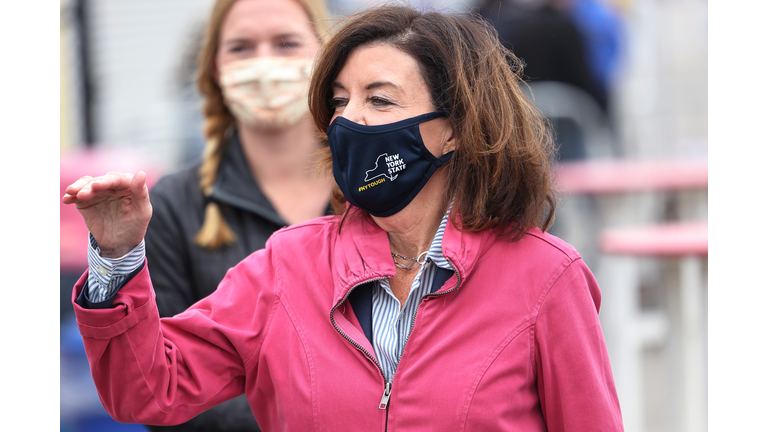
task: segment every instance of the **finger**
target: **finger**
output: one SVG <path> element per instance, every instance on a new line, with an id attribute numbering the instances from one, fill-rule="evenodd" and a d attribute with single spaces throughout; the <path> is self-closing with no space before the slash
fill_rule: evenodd
<path id="1" fill-rule="evenodd" d="M 140 171 L 132 178 L 131 185 L 132 201 L 146 218 L 148 222 L 152 212 L 151 204 L 149 198 L 148 188 L 146 182 L 146 173 Z"/>
<path id="2" fill-rule="evenodd" d="M 133 175 L 128 173 L 110 172 L 102 176 L 93 179 L 81 188 L 77 193 L 77 199 L 81 201 L 86 201 L 93 198 L 101 192 L 109 190 L 122 191 L 125 193 L 129 193 L 130 189 L 130 183 Z"/>
<path id="3" fill-rule="evenodd" d="M 134 175 L 131 181 L 131 191 L 135 198 L 144 200 L 148 198 L 148 189 L 146 185 L 146 179 L 147 177 L 145 172 L 140 171 Z"/>
<path id="4" fill-rule="evenodd" d="M 62 202 L 65 204 L 72 204 L 77 202 L 78 201 L 75 195 L 73 195 L 65 194 L 62 198 Z"/>
<path id="5" fill-rule="evenodd" d="M 69 195 L 75 195 L 87 184 L 94 178 L 90 176 L 84 176 L 71 184 L 65 189 L 65 193 Z"/>
<path id="6" fill-rule="evenodd" d="M 94 178 L 90 176 L 83 176 L 68 186 L 65 190 L 65 194 L 62 198 L 63 204 L 72 204 L 78 202 L 77 194 L 91 182 Z"/>
<path id="7" fill-rule="evenodd" d="M 90 183 L 90 188 L 95 191 L 100 191 L 110 189 L 129 189 L 133 174 L 129 173 L 116 172 L 109 172 L 104 175 L 92 180 Z"/>

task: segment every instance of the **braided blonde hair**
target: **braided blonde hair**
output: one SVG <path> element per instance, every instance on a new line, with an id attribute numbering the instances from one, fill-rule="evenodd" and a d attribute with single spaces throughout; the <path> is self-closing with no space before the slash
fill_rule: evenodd
<path id="1" fill-rule="evenodd" d="M 235 126 L 235 119 L 224 103 L 223 95 L 215 77 L 215 62 L 222 26 L 226 15 L 236 0 L 217 0 L 214 5 L 204 38 L 198 62 L 197 86 L 204 99 L 203 113 L 204 125 L 203 130 L 206 142 L 201 165 L 199 170 L 200 180 L 199 186 L 206 197 L 211 195 L 221 159 L 227 144 L 227 134 Z M 195 243 L 210 250 L 216 250 L 237 240 L 236 235 L 227 224 L 217 203 L 209 200 L 206 205 L 204 222 L 194 239 Z M 325 0 L 297 0 L 304 8 L 309 16 L 320 42 L 324 41 L 330 27 L 330 21 Z"/>

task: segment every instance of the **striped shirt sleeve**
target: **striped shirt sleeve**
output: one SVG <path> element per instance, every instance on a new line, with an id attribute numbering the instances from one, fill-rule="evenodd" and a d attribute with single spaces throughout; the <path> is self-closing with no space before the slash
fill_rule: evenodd
<path id="1" fill-rule="evenodd" d="M 145 257 L 145 245 L 144 240 L 132 250 L 122 257 L 113 259 L 100 256 L 100 249 L 93 235 L 89 233 L 88 261 L 89 265 L 88 282 L 88 292 L 85 294 L 88 300 L 95 303 L 102 302 L 110 298 L 123 284 L 127 276 L 139 268 L 143 264 Z"/>

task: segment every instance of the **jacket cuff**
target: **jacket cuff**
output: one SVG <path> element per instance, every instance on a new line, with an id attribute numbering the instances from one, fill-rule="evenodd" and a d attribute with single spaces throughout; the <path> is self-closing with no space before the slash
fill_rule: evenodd
<path id="1" fill-rule="evenodd" d="M 81 303 L 77 301 L 82 295 L 83 288 L 87 279 L 87 273 L 81 277 L 74 289 L 72 299 L 79 330 L 82 336 L 98 339 L 109 339 L 124 333 L 143 320 L 153 315 L 157 317 L 158 312 L 146 261 L 136 273 L 132 275 L 130 282 L 123 285 L 117 292 L 113 299 L 108 299 L 104 303 L 111 303 L 110 307 L 89 309 L 87 299 Z M 102 306 L 99 304 L 92 304 L 96 307 Z"/>
<path id="2" fill-rule="evenodd" d="M 126 276 L 126 278 L 121 286 L 114 290 L 113 294 L 105 300 L 98 302 L 91 301 L 86 294 L 88 291 L 88 280 L 86 279 L 82 289 L 77 297 L 76 302 L 79 306 L 85 309 L 104 309 L 111 308 L 114 300 L 122 286 L 126 284 L 143 269 L 146 264 L 146 259 L 139 267 Z"/>

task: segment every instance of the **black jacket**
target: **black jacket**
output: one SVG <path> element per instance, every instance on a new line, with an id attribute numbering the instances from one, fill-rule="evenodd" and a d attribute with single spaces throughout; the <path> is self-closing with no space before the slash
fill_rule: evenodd
<path id="1" fill-rule="evenodd" d="M 234 244 L 212 251 L 203 248 L 194 243 L 194 238 L 203 223 L 206 200 L 199 187 L 199 164 L 161 178 L 151 190 L 150 197 L 154 212 L 145 237 L 147 264 L 150 270 L 160 317 L 178 314 L 214 291 L 229 269 L 241 261 L 251 253 L 264 247 L 271 234 L 287 224 L 278 214 L 253 179 L 236 133 L 225 150 L 210 199 L 219 203 L 225 220 L 238 238 Z M 153 431 L 259 431 L 258 427 L 245 397 L 241 396 L 211 409 L 182 425 L 170 427 L 147 426 Z"/>

